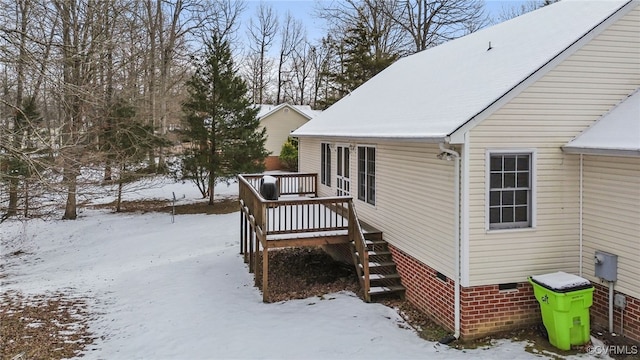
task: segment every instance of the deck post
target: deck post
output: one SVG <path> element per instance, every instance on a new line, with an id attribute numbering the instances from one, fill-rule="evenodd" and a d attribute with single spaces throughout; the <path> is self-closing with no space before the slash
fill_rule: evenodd
<path id="1" fill-rule="evenodd" d="M 248 261 L 247 252 L 249 240 L 250 233 L 250 222 L 248 218 L 248 213 L 245 213 L 244 216 L 245 221 L 244 232 L 244 238 L 243 236 L 244 242 L 244 246 L 245 254 L 244 259 L 245 263 Z"/>
<path id="2" fill-rule="evenodd" d="M 245 250 L 244 246 L 245 242 L 244 243 L 245 237 L 245 233 L 244 229 L 245 225 L 244 216 L 244 212 L 242 208 L 241 209 L 239 213 L 240 213 L 240 237 L 241 235 L 240 244 L 240 254 L 244 254 Z"/>
<path id="3" fill-rule="evenodd" d="M 253 272 L 255 273 L 259 264 L 260 256 L 259 258 L 261 244 L 260 240 L 259 240 L 257 232 L 254 232 L 254 244 L 253 265 Z M 257 279 L 256 280 L 255 284 L 257 285 L 258 284 Z"/>
<path id="4" fill-rule="evenodd" d="M 266 242 L 263 247 L 262 256 L 262 266 L 263 264 L 262 274 L 263 280 L 262 278 L 263 285 L 262 283 L 263 297 L 263 302 L 267 302 L 269 301 L 268 290 L 268 255 L 269 255 L 267 246 Z"/>
<path id="5" fill-rule="evenodd" d="M 256 229 L 251 229 L 253 230 L 249 232 L 249 260 L 248 258 L 249 266 L 249 271 L 250 273 L 254 273 L 254 238 L 256 237 L 255 230 Z"/>

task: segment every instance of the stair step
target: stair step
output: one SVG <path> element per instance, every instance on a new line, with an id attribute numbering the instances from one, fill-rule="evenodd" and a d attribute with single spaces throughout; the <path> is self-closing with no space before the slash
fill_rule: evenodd
<path id="1" fill-rule="evenodd" d="M 382 256 L 391 255 L 391 252 L 389 251 L 383 251 L 371 250 L 373 251 L 368 251 L 368 255 L 371 256 Z"/>
<path id="2" fill-rule="evenodd" d="M 391 261 L 387 262 L 370 262 L 369 264 L 369 268 L 384 267 L 391 266 L 395 266 L 395 263 Z M 362 266 L 361 263 L 360 266 Z"/>
<path id="3" fill-rule="evenodd" d="M 386 241 L 382 240 L 373 240 L 365 239 L 365 244 L 368 245 L 386 245 L 387 243 Z"/>
<path id="4" fill-rule="evenodd" d="M 382 233 L 380 232 L 371 232 L 367 233 L 363 233 L 365 240 L 374 241 L 382 241 L 383 237 Z"/>
<path id="5" fill-rule="evenodd" d="M 371 250 L 367 251 L 368 256 L 384 256 L 391 255 L 391 252 L 387 251 L 378 251 Z M 357 251 L 355 255 L 359 257 L 359 253 Z"/>
<path id="6" fill-rule="evenodd" d="M 375 295 L 386 294 L 404 291 L 406 290 L 404 286 L 400 285 L 395 285 L 391 286 L 382 286 L 372 287 L 368 290 L 370 295 Z"/>
<path id="7" fill-rule="evenodd" d="M 391 274 L 377 274 L 373 273 L 375 274 L 369 274 L 369 279 L 372 280 L 383 280 L 398 279 L 400 278 L 399 274 L 395 273 Z"/>

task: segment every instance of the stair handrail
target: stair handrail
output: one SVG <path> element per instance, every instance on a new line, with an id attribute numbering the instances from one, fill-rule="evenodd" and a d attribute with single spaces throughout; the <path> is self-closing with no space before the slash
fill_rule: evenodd
<path id="1" fill-rule="evenodd" d="M 363 289 L 365 301 L 370 302 L 370 296 L 369 292 L 370 288 L 369 270 L 368 251 L 364 234 L 357 215 L 352 199 L 348 202 L 349 214 L 349 220 L 348 235 L 350 240 L 353 241 L 355 249 L 358 253 L 359 264 L 354 264 L 356 267 L 361 265 L 362 269 L 362 276 L 360 280 L 360 283 Z"/>

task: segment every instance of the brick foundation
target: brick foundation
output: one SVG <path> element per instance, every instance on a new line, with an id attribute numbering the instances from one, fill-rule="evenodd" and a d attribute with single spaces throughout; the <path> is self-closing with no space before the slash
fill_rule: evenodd
<path id="1" fill-rule="evenodd" d="M 608 330 L 608 318 L 609 294 L 608 285 L 593 283 L 595 288 L 593 296 L 593 304 L 590 311 L 592 324 L 598 327 Z M 624 310 L 624 325 L 622 334 L 626 337 L 635 341 L 640 342 L 640 299 L 630 296 L 625 294 L 626 300 L 626 306 Z M 620 335 L 621 313 L 621 309 L 614 307 L 614 332 Z M 615 295 L 620 292 L 615 291 Z"/>
<path id="2" fill-rule="evenodd" d="M 491 334 L 536 324 L 541 322 L 539 306 L 533 294 L 533 290 L 530 284 L 525 282 L 516 284 L 512 289 L 500 290 L 500 285 L 491 285 L 461 288 L 461 336 L 465 339 L 473 339 Z M 422 263 L 400 250 L 390 245 L 391 250 L 401 276 L 403 285 L 407 288 L 406 295 L 407 300 L 431 317 L 435 321 L 448 330 L 453 331 L 455 326 L 454 313 L 454 280 L 447 278 L 441 280 L 442 275 L 432 268 Z"/>
<path id="3" fill-rule="evenodd" d="M 278 156 L 268 156 L 265 160 L 265 169 L 270 171 L 273 170 L 280 170 L 283 168 Z"/>
<path id="4" fill-rule="evenodd" d="M 404 252 L 389 244 L 389 248 L 402 280 L 402 284 L 406 287 L 406 299 L 419 309 L 428 315 L 436 322 L 448 330 L 453 331 L 455 326 L 454 317 L 454 284 L 452 280 L 447 278 L 444 281 L 437 277 L 437 271 L 420 262 Z"/>
<path id="5" fill-rule="evenodd" d="M 513 289 L 500 290 L 500 285 L 491 285 L 461 288 L 461 334 L 463 338 L 468 339 L 477 338 L 488 334 L 501 332 L 533 325 L 541 322 L 540 307 L 534 296 L 532 286 L 528 283 L 517 283 Z"/>

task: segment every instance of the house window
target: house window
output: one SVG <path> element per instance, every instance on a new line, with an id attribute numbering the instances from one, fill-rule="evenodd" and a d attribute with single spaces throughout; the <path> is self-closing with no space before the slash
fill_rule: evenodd
<path id="1" fill-rule="evenodd" d="M 327 143 L 322 143 L 321 146 L 321 183 L 327 186 L 331 186 L 331 154 L 330 145 Z"/>
<path id="2" fill-rule="evenodd" d="M 490 165 L 489 174 L 489 229 L 527 228 L 532 226 L 532 153 L 490 153 L 489 158 Z"/>
<path id="3" fill-rule="evenodd" d="M 358 199 L 366 202 L 370 204 L 375 205 L 375 147 L 368 147 L 362 146 L 358 148 Z"/>
<path id="4" fill-rule="evenodd" d="M 337 146 L 336 150 L 337 154 L 336 185 L 336 192 L 338 196 L 349 196 L 350 194 L 350 148 L 347 146 Z"/>

